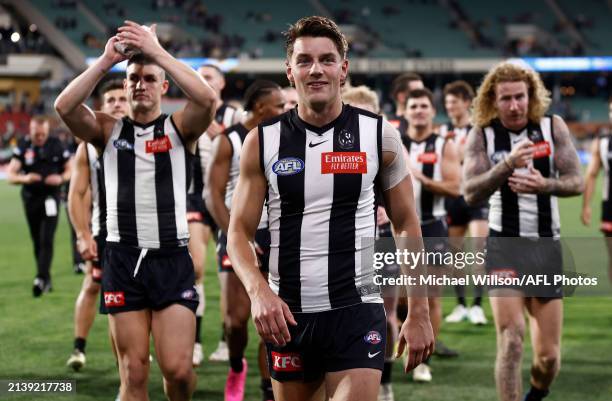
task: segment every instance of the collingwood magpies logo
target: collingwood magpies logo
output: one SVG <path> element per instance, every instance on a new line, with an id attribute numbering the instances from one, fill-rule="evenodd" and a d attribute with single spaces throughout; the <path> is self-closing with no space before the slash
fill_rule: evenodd
<path id="1" fill-rule="evenodd" d="M 341 148 L 345 150 L 352 149 L 355 143 L 355 137 L 352 133 L 345 129 L 342 129 L 339 134 L 338 137 L 338 143 L 340 147 Z"/>

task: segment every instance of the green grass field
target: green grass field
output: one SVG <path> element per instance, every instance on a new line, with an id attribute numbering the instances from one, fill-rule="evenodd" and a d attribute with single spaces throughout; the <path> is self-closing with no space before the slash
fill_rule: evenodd
<path id="1" fill-rule="evenodd" d="M 1 181 L 0 186 L 0 302 L 0 379 L 75 379 L 77 384 L 77 396 L 31 395 L 6 397 L 12 400 L 114 400 L 118 387 L 118 377 L 107 338 L 107 323 L 104 317 L 98 316 L 88 339 L 86 367 L 77 374 L 65 367 L 65 362 L 72 349 L 74 303 L 83 277 L 73 274 L 69 246 L 69 231 L 64 209 L 56 238 L 55 255 L 52 268 L 54 291 L 38 299 L 31 297 L 31 286 L 35 271 L 33 256 L 18 189 Z M 555 383 L 549 401 L 579 400 L 600 401 L 612 400 L 612 300 L 608 297 L 575 297 L 566 299 L 561 372 Z M 395 364 L 394 385 L 396 400 L 449 401 L 488 401 L 496 399 L 493 372 L 495 353 L 495 335 L 493 326 L 475 327 L 465 323 L 444 326 L 441 339 L 461 352 L 460 358 L 450 360 L 434 359 L 432 363 L 434 379 L 431 384 L 417 385 L 403 374 L 399 363 Z M 206 278 L 206 313 L 203 325 L 203 334 L 206 357 L 215 347 L 220 334 L 219 291 L 211 247 L 209 251 Z M 223 400 L 223 390 L 227 368 L 226 364 L 205 362 L 197 371 L 198 385 L 194 400 Z M 561 201 L 563 235 L 600 238 L 596 228 L 584 228 L 579 222 L 580 198 Z M 256 333 L 251 327 L 251 340 L 247 352 L 249 363 L 249 377 L 246 400 L 260 400 L 258 371 L 255 363 Z M 149 387 L 151 400 L 164 400 L 159 369 L 152 363 Z M 523 365 L 523 377 L 526 381 L 529 373 L 530 347 L 527 343 Z M 587 253 L 604 254 L 605 250 L 602 242 Z M 444 299 L 445 315 L 453 308 L 453 299 Z M 600 216 L 598 206 L 594 205 L 594 221 Z M 492 320 L 489 308 L 485 302 L 488 319 Z"/>

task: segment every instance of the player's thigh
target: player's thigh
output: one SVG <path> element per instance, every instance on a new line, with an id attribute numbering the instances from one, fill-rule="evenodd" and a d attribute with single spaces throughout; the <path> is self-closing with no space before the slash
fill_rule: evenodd
<path id="1" fill-rule="evenodd" d="M 376 369 L 362 368 L 333 372 L 326 373 L 325 381 L 326 391 L 330 401 L 374 401 L 377 399 L 382 371 Z"/>
<path id="2" fill-rule="evenodd" d="M 321 401 L 326 400 L 325 395 L 325 388 L 323 379 L 311 382 L 293 381 L 280 382 L 276 380 L 272 379 L 272 383 L 275 401 Z"/>
<path id="3" fill-rule="evenodd" d="M 525 304 L 525 299 L 520 291 L 503 289 L 491 290 L 489 299 L 493 314 L 498 334 L 505 330 L 511 329 L 523 332 L 525 328 L 524 310 Z"/>
<path id="4" fill-rule="evenodd" d="M 151 327 L 151 313 L 149 309 L 123 312 L 109 315 L 109 322 L 111 326 L 111 330 L 114 335 L 117 351 L 121 358 L 128 356 L 129 359 L 137 358 L 141 360 L 148 359 L 149 351 L 149 335 Z"/>
<path id="5" fill-rule="evenodd" d="M 562 327 L 563 323 L 563 306 L 562 299 L 552 299 L 540 300 L 537 298 L 530 298 L 527 302 L 532 345 L 535 355 L 557 355 L 560 348 Z"/>
<path id="6" fill-rule="evenodd" d="M 190 222 L 188 226 L 190 237 L 188 245 L 189 251 L 193 260 L 195 276 L 196 276 L 196 282 L 203 278 L 204 274 L 204 269 L 207 247 L 207 241 L 206 234 L 207 226 L 199 222 Z"/>
<path id="7" fill-rule="evenodd" d="M 188 308 L 179 304 L 173 304 L 161 310 L 152 312 L 152 317 L 151 330 L 155 345 L 155 349 L 161 370 L 175 369 L 179 366 L 187 364 L 191 364 L 193 348 L 195 340 L 195 314 Z"/>

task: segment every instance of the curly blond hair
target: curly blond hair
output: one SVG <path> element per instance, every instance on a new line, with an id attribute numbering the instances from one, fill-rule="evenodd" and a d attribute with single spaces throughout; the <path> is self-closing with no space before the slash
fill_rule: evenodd
<path id="1" fill-rule="evenodd" d="M 539 74 L 530 68 L 511 62 L 503 62 L 492 68 L 484 78 L 482 83 L 478 89 L 476 97 L 473 103 L 473 119 L 475 124 L 480 127 L 485 127 L 489 125 L 493 119 L 498 118 L 498 113 L 495 107 L 495 91 L 497 83 L 506 82 L 514 82 L 521 81 L 527 84 L 529 100 L 528 111 L 528 118 L 530 122 L 538 123 L 548 109 L 551 102 L 550 93 L 544 86 Z"/>

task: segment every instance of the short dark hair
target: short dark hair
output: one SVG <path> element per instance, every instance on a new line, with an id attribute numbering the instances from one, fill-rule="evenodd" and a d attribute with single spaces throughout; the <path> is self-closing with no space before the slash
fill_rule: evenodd
<path id="1" fill-rule="evenodd" d="M 201 67 L 198 68 L 204 68 L 206 67 L 211 68 L 215 70 L 222 76 L 226 75 L 224 73 L 219 66 L 213 63 L 205 63 L 199 66 Z"/>
<path id="2" fill-rule="evenodd" d="M 30 121 L 35 123 L 43 125 L 41 124 L 49 123 L 49 119 L 47 116 L 43 115 L 36 115 L 32 117 Z"/>
<path id="3" fill-rule="evenodd" d="M 150 57 L 142 53 L 137 53 L 128 59 L 127 67 L 128 67 L 133 64 L 144 65 L 154 65 L 158 67 L 159 67 L 162 72 L 162 79 L 165 79 L 165 70 L 156 62 Z"/>
<path id="4" fill-rule="evenodd" d="M 108 92 L 113 90 L 122 89 L 124 88 L 123 81 L 120 79 L 109 79 L 101 84 L 100 87 L 99 91 L 99 95 L 101 98 Z"/>
<path id="5" fill-rule="evenodd" d="M 421 89 L 415 89 L 410 91 L 407 96 L 407 101 L 410 99 L 426 97 L 428 98 L 432 106 L 434 105 L 434 100 L 433 94 L 429 89 L 425 88 Z"/>
<path id="6" fill-rule="evenodd" d="M 415 81 L 423 81 L 422 77 L 418 74 L 411 72 L 407 72 L 409 73 L 404 73 L 396 77 L 392 82 L 391 89 L 391 93 L 392 99 L 396 99 L 398 93 L 407 91 L 409 87 L 409 83 Z"/>
<path id="7" fill-rule="evenodd" d="M 463 80 L 457 80 L 445 85 L 443 92 L 445 96 L 449 95 L 453 95 L 460 98 L 464 100 L 471 101 L 475 96 L 474 91 L 470 84 Z"/>
<path id="8" fill-rule="evenodd" d="M 327 37 L 333 42 L 341 57 L 345 60 L 348 50 L 348 42 L 336 23 L 328 18 L 320 16 L 308 16 L 300 19 L 292 25 L 290 25 L 287 31 L 282 33 L 285 37 L 285 43 L 287 58 L 289 60 L 293 54 L 295 41 L 301 37 Z"/>
<path id="9" fill-rule="evenodd" d="M 243 102 L 245 111 L 251 111 L 255 106 L 258 100 L 276 90 L 281 90 L 281 87 L 276 83 L 272 81 L 266 80 L 255 80 L 246 90 L 244 96 Z"/>

